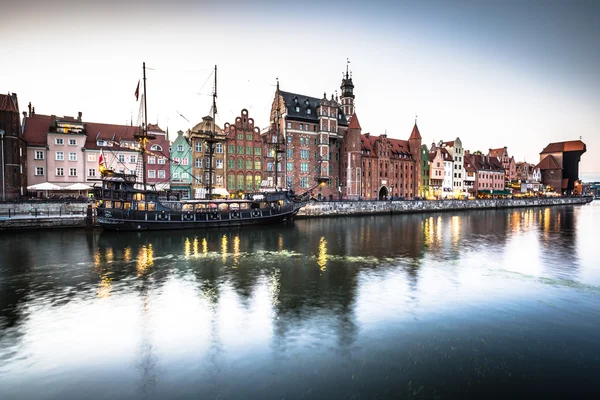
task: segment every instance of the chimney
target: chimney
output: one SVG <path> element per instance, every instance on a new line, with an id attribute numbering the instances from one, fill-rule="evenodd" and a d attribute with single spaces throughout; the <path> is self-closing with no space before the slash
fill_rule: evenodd
<path id="1" fill-rule="evenodd" d="M 31 116 L 35 115 L 35 107 L 32 107 L 31 115 L 33 115 Z"/>
<path id="2" fill-rule="evenodd" d="M 33 116 L 32 115 L 32 106 L 30 101 L 28 105 L 28 109 L 29 117 Z"/>
<path id="3" fill-rule="evenodd" d="M 77 118 L 80 123 L 82 120 L 82 113 L 80 110 L 78 113 L 78 118 Z"/>

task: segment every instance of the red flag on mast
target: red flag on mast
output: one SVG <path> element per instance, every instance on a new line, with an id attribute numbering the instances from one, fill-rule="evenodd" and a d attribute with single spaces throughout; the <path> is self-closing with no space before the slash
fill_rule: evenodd
<path id="1" fill-rule="evenodd" d="M 135 94 L 136 101 L 138 101 L 139 97 L 139 92 L 140 80 L 138 80 L 138 82 L 135 92 L 134 96 Z"/>
<path id="2" fill-rule="evenodd" d="M 101 148 L 99 157 L 98 162 L 99 160 L 99 170 L 101 171 L 105 169 L 104 160 L 103 151 Z"/>

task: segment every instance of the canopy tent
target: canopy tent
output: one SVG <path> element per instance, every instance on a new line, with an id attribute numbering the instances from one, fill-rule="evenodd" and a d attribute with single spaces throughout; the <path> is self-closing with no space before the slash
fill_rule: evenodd
<path id="1" fill-rule="evenodd" d="M 53 184 L 49 182 L 44 182 L 38 184 L 32 185 L 27 187 L 28 190 L 37 191 L 46 191 L 63 190 L 64 188 L 60 186 Z"/>
<path id="2" fill-rule="evenodd" d="M 224 188 L 213 188 L 212 191 L 213 196 L 218 196 L 229 197 L 229 192 Z M 205 188 L 196 188 L 194 198 L 199 199 L 204 199 L 208 193 L 208 190 Z"/>
<path id="3" fill-rule="evenodd" d="M 73 184 L 65 187 L 62 189 L 69 190 L 77 190 L 79 191 L 84 190 L 88 190 L 92 189 L 92 187 L 88 185 L 81 183 L 75 183 Z"/>

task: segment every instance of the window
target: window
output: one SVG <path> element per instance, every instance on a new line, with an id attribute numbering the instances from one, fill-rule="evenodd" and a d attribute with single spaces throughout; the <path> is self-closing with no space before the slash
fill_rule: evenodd
<path id="1" fill-rule="evenodd" d="M 71 146 L 76 146 L 77 144 L 77 143 L 76 139 L 69 139 L 68 144 Z"/>
<path id="2" fill-rule="evenodd" d="M 308 188 L 309 186 L 309 178 L 307 177 L 300 177 L 300 187 L 304 188 Z"/>
<path id="3" fill-rule="evenodd" d="M 156 157 L 154 156 L 148 156 L 148 164 L 155 164 L 156 162 Z"/>
<path id="4" fill-rule="evenodd" d="M 229 174 L 227 180 L 227 189 L 232 191 L 235 190 L 235 177 L 233 174 Z"/>
<path id="5" fill-rule="evenodd" d="M 290 129 L 292 128 L 292 126 L 291 122 L 287 122 L 287 128 Z"/>
<path id="6" fill-rule="evenodd" d="M 195 151 L 198 152 L 202 152 L 202 143 L 200 142 L 196 142 L 195 145 Z"/>
<path id="7" fill-rule="evenodd" d="M 235 146 L 233 145 L 228 145 L 228 148 L 227 153 L 230 154 L 235 154 Z"/>
<path id="8" fill-rule="evenodd" d="M 206 157 L 204 161 L 205 163 L 205 168 L 210 168 L 211 166 L 211 162 L 210 157 Z"/>
<path id="9" fill-rule="evenodd" d="M 223 169 L 223 160 L 221 159 L 217 159 L 216 162 L 216 168 L 219 169 Z"/>
<path id="10" fill-rule="evenodd" d="M 203 182 L 202 177 L 202 175 L 201 174 L 197 174 L 196 176 L 195 174 L 195 180 L 196 182 L 201 184 Z"/>
<path id="11" fill-rule="evenodd" d="M 135 155 L 130 155 L 129 158 L 130 163 L 136 163 L 137 161 L 137 156 Z"/>
<path id="12" fill-rule="evenodd" d="M 244 188 L 244 176 L 242 175 L 238 175 L 237 178 L 237 189 L 239 190 L 243 190 Z"/>
<path id="13" fill-rule="evenodd" d="M 173 175 L 173 179 L 180 179 L 180 172 L 174 172 Z"/>
<path id="14" fill-rule="evenodd" d="M 58 145 L 62 145 L 64 144 L 64 140 L 61 138 L 55 138 L 55 144 Z"/>
<path id="15" fill-rule="evenodd" d="M 304 163 L 304 162 L 300 164 L 300 171 L 303 172 L 308 172 L 309 170 L 309 163 Z"/>
<path id="16" fill-rule="evenodd" d="M 69 176 L 77 176 L 77 169 L 75 168 L 70 168 L 69 171 Z"/>
<path id="17" fill-rule="evenodd" d="M 256 170 L 260 170 L 261 168 L 261 161 L 254 161 L 254 169 Z"/>
<path id="18" fill-rule="evenodd" d="M 300 158 L 303 159 L 308 159 L 309 157 L 309 150 L 300 150 Z"/>
<path id="19" fill-rule="evenodd" d="M 216 148 L 215 152 L 218 154 L 223 154 L 223 145 L 222 143 L 218 143 L 216 144 Z"/>
<path id="20" fill-rule="evenodd" d="M 177 147 L 177 151 L 181 152 L 182 150 L 183 152 L 183 145 L 181 144 L 180 143 Z"/>
<path id="21" fill-rule="evenodd" d="M 162 157 L 159 157 L 158 160 L 158 164 L 161 165 L 165 165 L 166 163 L 166 158 Z"/>
<path id="22" fill-rule="evenodd" d="M 244 154 L 244 146 L 242 146 L 238 145 L 237 148 L 237 154 Z"/>
<path id="23" fill-rule="evenodd" d="M 246 169 L 252 169 L 253 165 L 253 164 L 252 160 L 246 160 Z"/>
<path id="24" fill-rule="evenodd" d="M 221 175 L 217 175 L 216 178 L 216 184 L 219 185 L 223 185 L 223 176 Z"/>
<path id="25" fill-rule="evenodd" d="M 253 153 L 253 147 L 251 146 L 247 146 L 246 149 L 246 154 L 248 155 L 252 155 Z"/>
<path id="26" fill-rule="evenodd" d="M 246 178 L 246 190 L 252 190 L 253 188 L 253 176 L 251 175 L 247 175 Z"/>
<path id="27" fill-rule="evenodd" d="M 182 157 L 181 164 L 183 165 L 187 165 L 185 166 L 189 165 L 189 161 L 187 157 L 183 158 Z"/>
<path id="28" fill-rule="evenodd" d="M 158 170 L 158 178 L 164 179 L 165 177 L 165 171 L 163 170 Z"/>
<path id="29" fill-rule="evenodd" d="M 118 161 L 122 163 L 125 162 L 125 156 L 123 154 L 119 154 L 118 157 Z"/>
<path id="30" fill-rule="evenodd" d="M 273 170 L 273 164 L 272 162 L 268 162 L 267 165 L 267 171 L 272 172 Z"/>
<path id="31" fill-rule="evenodd" d="M 64 152 L 55 152 L 55 160 L 61 161 L 64 160 Z"/>
<path id="32" fill-rule="evenodd" d="M 148 170 L 148 178 L 155 178 L 156 176 L 156 171 L 154 170 Z"/>
<path id="33" fill-rule="evenodd" d="M 90 162 L 95 162 L 96 160 L 96 154 L 95 154 L 91 153 L 93 154 L 88 154 L 87 160 Z"/>
<path id="34" fill-rule="evenodd" d="M 291 162 L 287 162 L 287 171 L 293 171 L 293 163 Z"/>
<path id="35" fill-rule="evenodd" d="M 293 149 L 287 149 L 287 157 L 288 159 L 292 159 L 293 157 Z"/>
<path id="36" fill-rule="evenodd" d="M 241 140 L 240 141 L 244 140 L 244 134 L 242 133 L 238 133 L 237 136 L 237 140 Z"/>
<path id="37" fill-rule="evenodd" d="M 64 176 L 64 168 L 60 167 L 58 168 L 56 168 L 56 176 Z"/>
<path id="38" fill-rule="evenodd" d="M 91 168 L 89 169 L 88 170 L 88 177 L 95 177 L 96 175 L 96 169 L 92 168 Z"/>
<path id="39" fill-rule="evenodd" d="M 227 166 L 228 169 L 232 169 L 235 168 L 235 160 L 231 159 L 228 159 Z"/>
<path id="40" fill-rule="evenodd" d="M 178 157 L 174 157 L 173 159 L 173 163 L 178 164 L 180 164 L 180 158 Z"/>
<path id="41" fill-rule="evenodd" d="M 161 146 L 156 144 L 154 145 L 152 145 L 151 148 L 152 151 L 161 151 L 163 150 Z"/>
<path id="42" fill-rule="evenodd" d="M 41 176 L 44 175 L 44 168 L 42 167 L 36 167 L 35 171 L 35 175 L 37 176 Z"/>
<path id="43" fill-rule="evenodd" d="M 69 152 L 69 161 L 77 161 L 77 153 L 73 152 Z"/>
<path id="44" fill-rule="evenodd" d="M 259 156 L 261 155 L 261 149 L 260 147 L 256 147 L 254 148 L 255 152 L 254 150 L 254 155 Z"/>
<path id="45" fill-rule="evenodd" d="M 309 108 L 306 109 L 306 114 L 310 114 L 309 115 L 311 114 L 311 109 Z"/>
<path id="46" fill-rule="evenodd" d="M 300 112 L 300 107 L 298 106 L 296 106 L 295 109 L 296 112 Z"/>
<path id="47" fill-rule="evenodd" d="M 43 160 L 44 158 L 44 152 L 42 151 L 35 151 L 35 154 L 34 159 L 37 160 Z"/>
<path id="48" fill-rule="evenodd" d="M 304 125 L 303 124 L 299 124 L 299 129 L 302 130 L 303 130 Z"/>
<path id="49" fill-rule="evenodd" d="M 238 169 L 243 169 L 244 167 L 244 160 L 242 159 L 238 159 L 237 162 Z"/>
<path id="50" fill-rule="evenodd" d="M 246 134 L 246 140 L 248 141 L 252 141 L 253 139 L 252 134 Z"/>
<path id="51" fill-rule="evenodd" d="M 292 188 L 293 186 L 293 176 L 287 176 L 286 179 L 286 184 L 288 188 Z"/>

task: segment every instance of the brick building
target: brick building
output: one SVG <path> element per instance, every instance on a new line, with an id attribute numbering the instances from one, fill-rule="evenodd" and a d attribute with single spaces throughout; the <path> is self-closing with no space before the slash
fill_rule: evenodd
<path id="1" fill-rule="evenodd" d="M 227 183 L 226 187 L 229 193 L 238 193 L 247 192 L 260 190 L 263 179 L 263 148 L 265 147 L 261 133 L 259 128 L 254 125 L 254 120 L 248 116 L 248 110 L 243 109 L 240 116 L 236 118 L 234 124 L 225 123 L 224 127 L 226 155 L 226 165 Z"/>
<path id="2" fill-rule="evenodd" d="M 206 141 L 213 133 L 216 141 L 213 146 L 212 171 L 212 183 L 214 195 L 228 195 L 225 188 L 225 158 L 224 143 L 226 138 L 223 131 L 214 121 L 213 117 L 209 116 L 205 116 L 202 121 L 196 125 L 187 133 L 192 148 L 193 160 L 193 164 L 192 171 L 193 175 L 192 184 L 193 197 L 202 199 L 205 198 L 209 184 L 209 172 L 211 169 L 210 162 L 209 147 Z"/>
<path id="3" fill-rule="evenodd" d="M 14 93 L 5 95 L 0 94 L 0 200 L 15 200 L 24 194 L 27 183 L 27 156 L 26 145 L 21 128 L 21 124 L 17 94 Z"/>
<path id="4" fill-rule="evenodd" d="M 502 148 L 493 149 L 489 149 L 488 156 L 498 158 L 500 161 L 502 166 L 505 170 L 505 180 L 507 184 L 517 179 L 516 164 L 513 156 L 509 156 L 506 146 Z"/>
<path id="5" fill-rule="evenodd" d="M 543 185 L 552 190 L 562 194 L 571 194 L 575 188 L 575 184 L 579 179 L 578 175 L 579 163 L 582 154 L 586 152 L 586 145 L 580 140 L 551 143 L 540 153 L 540 161 L 536 167 L 541 170 L 541 180 Z"/>

